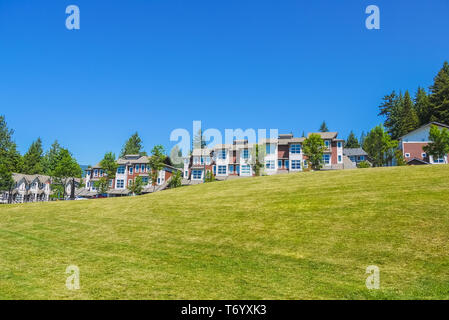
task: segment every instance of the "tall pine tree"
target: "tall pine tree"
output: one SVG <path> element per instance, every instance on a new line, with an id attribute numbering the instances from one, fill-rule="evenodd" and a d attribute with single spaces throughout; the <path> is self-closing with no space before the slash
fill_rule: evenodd
<path id="1" fill-rule="evenodd" d="M 320 132 L 328 132 L 329 130 L 325 121 L 324 120 L 319 129 Z"/>
<path id="2" fill-rule="evenodd" d="M 127 140 L 121 151 L 120 156 L 121 157 L 125 156 L 126 155 L 137 154 L 143 156 L 143 155 L 147 155 L 145 151 L 143 151 L 142 142 L 142 141 L 137 132 L 136 132 Z"/>
<path id="3" fill-rule="evenodd" d="M 345 143 L 345 148 L 359 148 L 360 146 L 359 142 L 355 135 L 352 129 Z"/>
<path id="4" fill-rule="evenodd" d="M 424 125 L 430 122 L 431 112 L 429 97 L 427 93 L 424 88 L 420 87 L 419 86 L 415 96 L 414 102 L 415 104 L 415 108 L 419 119 L 419 123 L 420 125 Z"/>
<path id="5" fill-rule="evenodd" d="M 407 90 L 402 98 L 401 103 L 398 110 L 399 116 L 399 123 L 398 127 L 397 136 L 392 138 L 398 138 L 418 128 L 419 124 L 419 119 L 417 114 L 412 100 L 408 91 Z"/>
<path id="6" fill-rule="evenodd" d="M 431 93 L 429 98 L 431 106 L 431 110 L 430 121 L 434 121 L 446 124 L 449 124 L 449 63 L 445 61 L 442 68 L 434 79 L 434 84 L 430 88 Z"/>
<path id="7" fill-rule="evenodd" d="M 42 142 L 40 138 L 39 138 L 33 142 L 26 153 L 23 158 L 23 173 L 28 174 L 43 174 L 43 157 Z"/>

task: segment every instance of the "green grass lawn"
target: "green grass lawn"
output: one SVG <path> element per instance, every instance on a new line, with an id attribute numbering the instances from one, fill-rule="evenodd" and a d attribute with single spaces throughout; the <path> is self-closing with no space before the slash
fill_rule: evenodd
<path id="1" fill-rule="evenodd" d="M 242 179 L 185 187 L 144 196 L 83 201 L 73 201 L 0 206 L 0 298 L 5 299 L 398 299 L 449 299 L 449 165 L 385 168 L 324 172 L 313 172 Z M 77 265 L 80 269 L 80 290 L 71 291 L 65 288 L 67 265 Z M 380 267 L 380 290 L 368 290 L 365 285 L 366 269 L 370 264 Z"/>

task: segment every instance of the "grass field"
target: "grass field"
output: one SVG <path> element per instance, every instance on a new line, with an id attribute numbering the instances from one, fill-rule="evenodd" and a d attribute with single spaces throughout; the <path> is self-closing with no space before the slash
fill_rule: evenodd
<path id="1" fill-rule="evenodd" d="M 137 197 L 0 206 L 0 298 L 5 299 L 349 299 L 449 299 L 449 165 L 381 168 L 326 172 L 313 172 L 243 179 L 193 186 Z M 380 267 L 380 290 L 368 290 L 365 285 L 366 269 L 370 264 Z M 72 291 L 65 288 L 67 265 L 77 265 L 80 270 L 80 289 Z"/>

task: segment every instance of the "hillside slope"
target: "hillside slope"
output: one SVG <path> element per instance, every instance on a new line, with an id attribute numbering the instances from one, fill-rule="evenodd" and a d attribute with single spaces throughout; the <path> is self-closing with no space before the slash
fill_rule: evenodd
<path id="1" fill-rule="evenodd" d="M 399 298 L 449 298 L 449 165 L 433 166 L 385 168 L 303 173 L 233 180 L 186 187 L 138 197 L 0 206 L 0 298 L 127 299 L 331 299 L 353 298 L 368 299 Z M 81 289 L 76 291 L 66 290 L 67 265 L 77 265 L 80 269 Z M 369 290 L 365 287 L 366 269 L 370 264 L 380 267 L 380 290 Z"/>

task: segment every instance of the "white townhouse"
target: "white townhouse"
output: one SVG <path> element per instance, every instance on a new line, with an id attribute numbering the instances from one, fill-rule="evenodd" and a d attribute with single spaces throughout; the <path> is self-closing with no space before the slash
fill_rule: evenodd
<path id="1" fill-rule="evenodd" d="M 13 172 L 12 176 L 15 183 L 14 187 L 11 191 L 11 195 L 8 191 L 4 191 L 0 196 L 0 203 L 9 203 L 7 202 L 16 203 L 48 201 L 49 201 L 50 197 L 51 190 L 50 186 L 51 182 L 51 178 L 49 176 L 41 175 L 30 175 L 14 173 Z"/>

